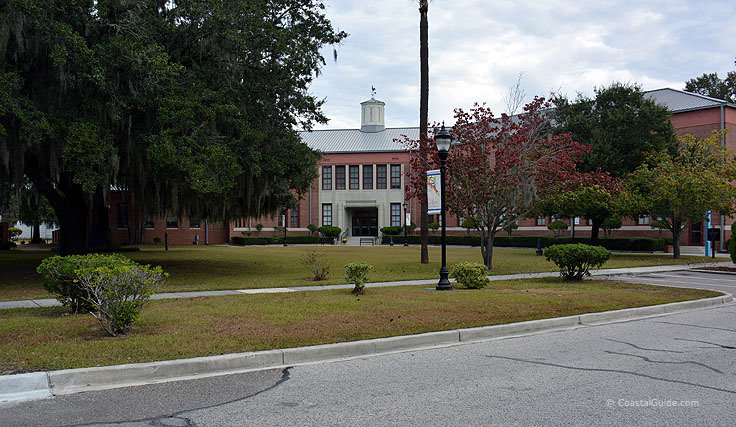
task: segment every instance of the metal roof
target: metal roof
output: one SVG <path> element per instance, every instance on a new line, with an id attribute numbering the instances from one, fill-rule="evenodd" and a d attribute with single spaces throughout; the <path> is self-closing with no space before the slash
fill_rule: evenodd
<path id="1" fill-rule="evenodd" d="M 419 127 L 407 127 L 405 128 L 387 128 L 379 132 L 363 132 L 358 129 L 324 130 L 303 131 L 299 133 L 303 142 L 307 144 L 310 148 L 318 150 L 323 153 L 344 153 L 367 152 L 401 152 L 406 151 L 405 147 L 393 139 L 403 140 L 402 134 L 414 140 L 419 139 Z"/>
<path id="2" fill-rule="evenodd" d="M 664 88 L 645 92 L 645 96 L 666 107 L 674 113 L 682 112 L 686 111 L 704 109 L 719 107 L 723 105 L 734 106 L 726 101 L 694 93 L 668 88 Z"/>

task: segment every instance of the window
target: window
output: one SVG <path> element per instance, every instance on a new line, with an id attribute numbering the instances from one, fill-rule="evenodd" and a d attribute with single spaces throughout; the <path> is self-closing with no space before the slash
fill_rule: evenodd
<path id="1" fill-rule="evenodd" d="M 574 224 L 577 225 L 581 225 L 581 218 L 579 217 L 575 217 L 574 220 Z"/>
<path id="2" fill-rule="evenodd" d="M 145 228 L 150 229 L 154 228 L 154 221 L 150 218 L 152 217 L 147 217 L 145 222 L 144 225 Z"/>
<path id="3" fill-rule="evenodd" d="M 391 187 L 392 189 L 396 189 L 401 188 L 401 165 L 391 165 Z"/>
<path id="4" fill-rule="evenodd" d="M 355 165 L 357 166 L 349 166 L 349 188 L 352 190 L 356 190 L 360 189 L 359 168 L 359 166 Z"/>
<path id="5" fill-rule="evenodd" d="M 376 189 L 387 189 L 387 165 L 376 165 Z"/>
<path id="6" fill-rule="evenodd" d="M 200 228 L 200 220 L 197 218 L 190 218 L 189 221 L 189 227 L 197 229 Z"/>
<path id="7" fill-rule="evenodd" d="M 123 229 L 127 229 L 129 220 L 128 209 L 128 205 L 123 203 L 118 204 L 117 211 L 117 224 L 118 228 Z"/>
<path id="8" fill-rule="evenodd" d="M 166 218 L 166 227 L 169 228 L 178 228 L 178 218 L 171 216 L 170 216 Z"/>
<path id="9" fill-rule="evenodd" d="M 363 168 L 363 189 L 373 189 L 373 165 L 364 165 Z"/>
<path id="10" fill-rule="evenodd" d="M 290 227 L 293 228 L 298 228 L 299 226 L 299 209 L 300 208 L 296 207 L 293 209 L 291 209 L 290 214 Z"/>
<path id="11" fill-rule="evenodd" d="M 332 166 L 323 166 L 322 169 L 322 189 L 325 190 L 331 190 L 332 188 Z"/>
<path id="12" fill-rule="evenodd" d="M 546 217 L 539 216 L 541 217 L 537 217 L 536 221 L 536 225 L 538 226 L 542 226 L 546 225 Z"/>
<path id="13" fill-rule="evenodd" d="M 401 204 L 399 203 L 391 203 L 390 207 L 391 211 L 391 226 L 401 226 Z"/>
<path id="14" fill-rule="evenodd" d="M 638 225 L 649 225 L 650 223 L 650 217 L 648 216 L 640 216 L 638 219 Z"/>
<path id="15" fill-rule="evenodd" d="M 332 204 L 323 204 L 322 207 L 322 225 L 325 226 L 332 226 Z"/>
<path id="16" fill-rule="evenodd" d="M 335 190 L 345 190 L 346 186 L 345 165 L 341 166 L 335 166 Z"/>

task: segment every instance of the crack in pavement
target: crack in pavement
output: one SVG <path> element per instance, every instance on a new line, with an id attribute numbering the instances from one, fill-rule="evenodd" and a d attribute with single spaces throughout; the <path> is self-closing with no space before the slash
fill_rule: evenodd
<path id="1" fill-rule="evenodd" d="M 671 383 L 687 385 L 736 395 L 736 391 L 684 381 L 662 378 L 640 373 L 631 371 L 601 368 L 585 368 L 530 360 L 502 356 L 486 355 L 485 357 L 519 362 L 551 367 L 588 372 L 613 373 L 636 376 L 649 379 Z"/>
<path id="2" fill-rule="evenodd" d="M 290 379 L 290 370 L 294 367 L 287 367 L 282 370 L 282 377 L 272 385 L 256 392 L 243 397 L 220 403 L 201 407 L 188 409 L 171 414 L 167 416 L 160 416 L 149 418 L 144 418 L 132 420 L 127 420 L 111 422 L 100 422 L 77 424 L 68 425 L 68 427 L 80 427 L 104 424 L 109 425 L 117 425 L 131 423 L 146 423 L 153 426 L 160 426 L 171 427 L 171 424 L 165 424 L 162 420 L 178 419 L 184 421 L 186 427 L 197 427 L 197 424 L 189 418 L 181 416 L 189 412 L 216 408 L 233 403 L 243 401 L 254 397 L 266 392 L 274 389 Z"/>
<path id="3" fill-rule="evenodd" d="M 698 325 L 682 323 L 673 322 L 661 321 L 656 321 L 656 323 L 669 324 L 671 325 L 686 326 L 697 328 L 708 329 L 724 331 L 731 332 L 736 332 L 736 330 L 724 328 L 713 327 Z"/>
<path id="4" fill-rule="evenodd" d="M 679 354 L 685 353 L 681 351 L 662 349 L 656 349 L 641 347 L 632 343 L 612 339 L 604 338 L 604 340 L 623 344 L 628 345 L 636 349 L 642 350 L 645 351 L 666 352 L 673 353 L 681 353 Z"/>
<path id="5" fill-rule="evenodd" d="M 639 358 L 647 362 L 653 363 L 668 364 L 691 364 L 703 367 L 710 370 L 723 375 L 723 372 L 717 369 L 696 361 L 658 361 L 647 358 L 648 357 L 633 354 L 610 351 L 605 350 L 605 353 L 616 355 L 628 356 L 632 357 Z"/>
<path id="6" fill-rule="evenodd" d="M 736 347 L 724 345 L 707 341 L 689 339 L 681 338 L 673 338 L 676 340 L 684 341 L 697 342 L 707 344 L 709 344 L 713 346 L 723 348 L 723 349 L 736 350 Z M 705 347 L 703 348 L 707 348 L 709 347 Z"/>

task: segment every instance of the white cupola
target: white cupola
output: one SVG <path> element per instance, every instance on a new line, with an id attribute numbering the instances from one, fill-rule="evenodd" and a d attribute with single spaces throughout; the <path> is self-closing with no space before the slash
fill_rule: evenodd
<path id="1" fill-rule="evenodd" d="M 384 113 L 385 103 L 376 99 L 372 96 L 370 100 L 365 101 L 361 103 L 361 131 L 369 133 L 382 132 L 385 128 L 385 124 Z"/>

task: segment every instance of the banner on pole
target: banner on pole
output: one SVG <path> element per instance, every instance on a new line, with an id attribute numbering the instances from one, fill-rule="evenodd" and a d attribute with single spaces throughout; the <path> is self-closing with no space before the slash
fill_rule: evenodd
<path id="1" fill-rule="evenodd" d="M 427 186 L 428 214 L 441 214 L 441 181 L 440 170 L 429 170 L 427 173 Z"/>

